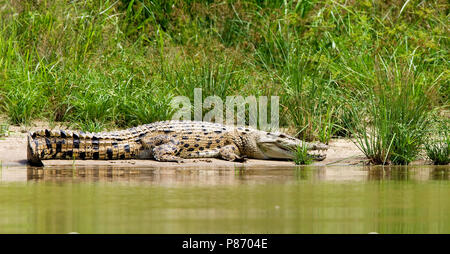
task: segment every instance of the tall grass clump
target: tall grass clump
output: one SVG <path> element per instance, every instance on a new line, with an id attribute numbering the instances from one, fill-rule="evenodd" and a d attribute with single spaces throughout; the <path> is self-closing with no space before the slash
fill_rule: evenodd
<path id="1" fill-rule="evenodd" d="M 8 136 L 9 134 L 9 125 L 4 123 L 0 123 L 0 137 Z"/>
<path id="2" fill-rule="evenodd" d="M 429 115 L 430 109 L 430 98 L 428 94 L 428 88 L 411 69 L 412 61 L 408 67 L 396 62 L 394 56 L 393 62 L 388 63 L 383 58 L 379 58 L 381 67 L 376 69 L 374 75 L 374 83 L 369 85 L 366 89 L 367 99 L 365 102 L 366 106 L 366 111 L 362 113 L 358 111 L 354 113 L 360 123 L 355 128 L 353 131 L 356 137 L 356 142 L 359 148 L 367 157 L 372 164 L 399 164 L 403 165 L 408 164 L 416 158 L 425 140 L 427 129 L 430 125 Z"/>
<path id="3" fill-rule="evenodd" d="M 433 135 L 427 139 L 425 145 L 425 150 L 428 157 L 433 163 L 435 165 L 446 165 L 450 163 L 450 125 L 447 120 L 447 124 L 443 123 L 438 126 L 438 130 L 430 135 Z"/>
<path id="4" fill-rule="evenodd" d="M 306 147 L 306 142 L 303 142 L 302 145 L 297 146 L 296 150 L 294 152 L 294 163 L 297 165 L 308 165 L 312 163 L 313 162 L 313 158 L 308 154 L 307 145 Z"/>

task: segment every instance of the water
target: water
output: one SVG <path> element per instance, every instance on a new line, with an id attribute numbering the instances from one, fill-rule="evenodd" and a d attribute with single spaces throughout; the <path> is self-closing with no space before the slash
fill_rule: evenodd
<path id="1" fill-rule="evenodd" d="M 88 233 L 364 233 L 374 232 L 383 233 L 450 233 L 450 167 L 417 166 L 384 168 L 378 167 L 310 167 L 264 168 L 182 169 L 115 167 L 77 167 L 17 168 L 1 168 L 0 191 L 0 233 L 67 233 L 71 232 Z"/>

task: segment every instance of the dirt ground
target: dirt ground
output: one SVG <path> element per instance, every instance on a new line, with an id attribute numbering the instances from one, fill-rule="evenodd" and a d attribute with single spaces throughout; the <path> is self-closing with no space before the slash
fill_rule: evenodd
<path id="1" fill-rule="evenodd" d="M 230 162 L 218 159 L 188 159 L 184 163 L 160 162 L 152 160 L 112 160 L 108 161 L 86 160 L 77 160 L 74 165 L 108 165 L 127 166 L 186 167 L 218 167 L 216 166 L 224 167 L 229 166 L 233 167 L 240 166 L 262 166 L 266 167 L 279 166 L 291 166 L 295 164 L 291 161 L 261 160 L 251 159 L 247 160 L 244 164 L 235 162 Z M 33 131 L 47 126 L 43 123 L 36 123 L 31 127 L 10 126 L 8 136 L 0 138 L 0 165 L 7 166 L 21 166 L 26 165 L 26 132 Z M 352 165 L 360 165 L 364 164 L 366 160 L 364 155 L 352 141 L 348 139 L 332 139 L 329 144 L 329 148 L 326 152 L 327 158 L 322 161 L 315 161 L 312 165 L 324 166 L 333 165 L 339 166 Z M 75 163 L 71 160 L 43 160 L 44 166 L 57 165 L 71 165 Z M 413 164 L 424 164 L 424 161 L 418 161 Z M 53 127 L 58 129 L 58 126 Z"/>

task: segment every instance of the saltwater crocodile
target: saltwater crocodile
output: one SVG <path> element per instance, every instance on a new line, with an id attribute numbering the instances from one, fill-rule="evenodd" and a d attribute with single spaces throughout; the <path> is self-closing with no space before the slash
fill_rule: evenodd
<path id="1" fill-rule="evenodd" d="M 207 122 L 195 121 L 164 121 L 157 122 L 119 131 L 95 133 L 85 133 L 81 131 L 57 130 L 44 129 L 28 133 L 27 157 L 30 164 L 39 166 L 43 165 L 41 160 L 54 159 L 84 159 L 103 160 L 126 159 L 155 159 L 159 161 L 166 161 L 183 162 L 183 158 L 220 158 L 231 161 L 243 161 L 247 158 L 264 159 L 294 159 L 294 149 L 301 144 L 306 145 L 308 150 L 327 150 L 327 146 L 323 144 L 304 143 L 300 140 L 285 134 L 277 132 L 266 132 L 250 128 L 230 126 Z M 312 156 L 317 160 L 323 160 L 325 155 L 317 154 Z"/>

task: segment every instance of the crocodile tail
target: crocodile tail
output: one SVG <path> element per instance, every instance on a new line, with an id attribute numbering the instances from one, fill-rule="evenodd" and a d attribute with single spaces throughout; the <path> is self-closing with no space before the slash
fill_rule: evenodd
<path id="1" fill-rule="evenodd" d="M 65 159 L 69 160 L 76 159 L 80 159 L 84 160 L 89 159 L 97 160 L 116 159 L 130 159 L 135 158 L 138 151 L 142 146 L 137 142 L 133 136 L 119 135 L 114 136 L 110 133 L 94 133 L 74 132 L 61 130 L 57 131 L 44 129 L 35 132 L 28 135 L 29 156 L 28 156 L 30 163 L 48 159 Z"/>
<path id="2" fill-rule="evenodd" d="M 27 138 L 27 159 L 30 165 L 35 166 L 43 166 L 43 164 L 40 158 L 39 159 L 39 155 L 37 152 L 37 145 L 33 142 L 32 133 L 28 133 Z"/>

